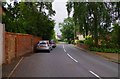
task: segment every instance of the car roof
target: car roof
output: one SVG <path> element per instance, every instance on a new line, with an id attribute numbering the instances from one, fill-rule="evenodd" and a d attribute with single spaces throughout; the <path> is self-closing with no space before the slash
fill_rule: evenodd
<path id="1" fill-rule="evenodd" d="M 40 42 L 39 40 L 39 44 L 41 42 L 48 42 L 49 44 L 49 40 L 42 40 Z"/>

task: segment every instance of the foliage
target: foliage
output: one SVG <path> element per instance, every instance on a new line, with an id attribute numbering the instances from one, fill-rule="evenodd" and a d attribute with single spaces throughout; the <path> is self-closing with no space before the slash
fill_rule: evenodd
<path id="1" fill-rule="evenodd" d="M 72 18 L 69 17 L 63 20 L 65 21 L 63 23 L 59 23 L 59 27 L 62 28 L 59 30 L 63 33 L 62 34 L 63 39 L 67 39 L 68 42 L 71 42 L 74 38 L 74 22 Z"/>
<path id="2" fill-rule="evenodd" d="M 88 38 L 89 37 L 85 38 L 84 43 L 85 44 L 90 45 L 88 46 L 93 46 L 94 45 L 93 38 L 90 37 Z"/>
<path id="3" fill-rule="evenodd" d="M 112 41 L 115 45 L 116 43 L 116 46 L 120 48 L 120 25 L 118 24 L 114 24 L 113 30 L 112 33 Z"/>
<path id="4" fill-rule="evenodd" d="M 71 40 L 71 43 L 74 44 L 74 40 Z"/>
<path id="5" fill-rule="evenodd" d="M 101 52 L 112 53 L 120 53 L 120 49 L 114 48 L 103 48 L 91 47 L 90 50 L 93 51 Z"/>
<path id="6" fill-rule="evenodd" d="M 114 24 L 114 26 L 111 33 L 108 34 L 106 39 L 102 40 L 101 43 L 101 47 L 110 48 L 120 48 L 120 39 L 119 41 L 120 37 L 120 26 L 118 24 Z"/>
<path id="7" fill-rule="evenodd" d="M 22 2 L 18 3 L 14 2 L 14 6 L 11 6 L 13 5 L 7 3 L 3 3 L 3 8 L 5 4 L 6 5 L 9 6 L 5 9 L 7 10 L 3 16 L 3 24 L 4 22 L 6 26 L 5 30 L 9 32 L 22 33 L 26 33 L 31 34 L 36 36 L 40 36 L 44 39 L 51 39 L 53 37 L 54 33 L 54 28 L 55 22 L 50 17 L 54 15 L 56 11 L 52 10 L 52 3 L 48 2 Z M 45 12 L 45 10 L 47 11 L 49 12 Z"/>
<path id="8" fill-rule="evenodd" d="M 67 2 L 67 3 L 66 7 L 67 5 L 68 16 L 70 15 L 70 11 L 71 13 L 73 8 L 74 13 L 73 11 L 73 19 L 75 23 L 75 27 L 79 29 L 76 30 L 85 36 L 83 37 L 85 37 L 89 35 L 91 35 L 91 38 L 87 37 L 84 42 L 84 44 L 86 44 L 90 46 L 91 47 L 90 50 L 101 52 L 107 52 L 120 53 L 120 49 L 119 51 L 120 45 L 120 26 L 118 22 L 116 25 L 116 21 L 119 20 L 120 14 L 120 2 L 108 2 L 110 3 L 104 2 L 100 2 L 102 3 L 96 2 Z M 98 42 L 101 42 L 101 45 L 99 46 Z M 115 27 L 111 27 L 111 24 L 115 25 L 113 26 Z M 96 48 L 99 47 L 101 48 Z M 112 33 L 111 31 L 112 29 Z M 80 42 L 82 42 L 81 40 Z"/>
<path id="9" fill-rule="evenodd" d="M 111 29 L 111 26 L 110 26 L 112 22 L 114 23 L 118 18 L 119 20 L 120 14 L 120 2 L 112 3 L 114 2 L 105 3 L 107 2 L 100 2 L 102 3 L 96 2 L 85 2 L 87 3 L 83 2 L 68 2 L 66 6 L 67 6 L 68 15 L 70 15 L 70 13 L 72 10 L 73 8 L 74 14 L 73 12 L 73 17 L 75 24 L 76 27 L 79 28 L 78 31 L 85 36 L 90 35 L 92 35 L 92 37 L 94 41 L 96 46 L 98 46 L 98 40 L 101 39 L 106 39 L 110 29 Z M 115 13 L 118 13 L 116 16 Z"/>
<path id="10" fill-rule="evenodd" d="M 80 43 L 84 43 L 84 40 L 79 40 L 76 42 Z"/>

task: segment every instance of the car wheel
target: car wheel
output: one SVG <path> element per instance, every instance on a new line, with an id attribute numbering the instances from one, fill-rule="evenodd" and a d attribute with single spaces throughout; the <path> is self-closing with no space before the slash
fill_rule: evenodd
<path id="1" fill-rule="evenodd" d="M 50 53 L 50 50 L 47 51 Z"/>
<path id="2" fill-rule="evenodd" d="M 36 49 L 33 51 L 36 53 L 39 51 Z"/>
<path id="3" fill-rule="evenodd" d="M 54 49 L 56 46 L 53 46 Z"/>
<path id="4" fill-rule="evenodd" d="M 52 51 L 52 48 L 51 49 Z"/>

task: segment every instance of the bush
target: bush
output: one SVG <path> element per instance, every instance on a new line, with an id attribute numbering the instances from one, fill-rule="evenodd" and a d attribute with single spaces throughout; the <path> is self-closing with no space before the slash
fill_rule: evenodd
<path id="1" fill-rule="evenodd" d="M 101 42 L 101 47 L 106 48 L 106 42 L 107 41 L 103 40 Z"/>
<path id="2" fill-rule="evenodd" d="M 117 23 L 116 25 L 115 23 L 113 28 L 112 35 L 112 39 L 113 43 L 115 43 L 120 49 L 120 25 Z"/>
<path id="3" fill-rule="evenodd" d="M 73 45 L 75 43 L 73 39 L 71 42 Z"/>
<path id="4" fill-rule="evenodd" d="M 84 43 L 84 40 L 78 40 L 77 43 Z"/>
<path id="5" fill-rule="evenodd" d="M 103 48 L 91 47 L 90 50 L 92 51 L 101 52 L 114 53 L 120 53 L 120 49 L 114 48 Z"/>
<path id="6" fill-rule="evenodd" d="M 94 44 L 93 40 L 90 36 L 90 38 L 86 38 L 86 41 L 85 39 L 84 44 L 86 44 L 90 46 L 93 46 Z"/>
<path id="7" fill-rule="evenodd" d="M 100 47 L 105 48 L 119 48 L 119 46 L 112 41 L 108 41 L 102 40 L 101 43 Z"/>

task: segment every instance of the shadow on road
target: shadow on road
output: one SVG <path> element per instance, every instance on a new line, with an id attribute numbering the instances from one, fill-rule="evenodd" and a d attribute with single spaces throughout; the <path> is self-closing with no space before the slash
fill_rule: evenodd
<path id="1" fill-rule="evenodd" d="M 42 50 L 38 51 L 33 52 L 35 53 L 51 53 L 49 51 L 45 50 Z"/>

